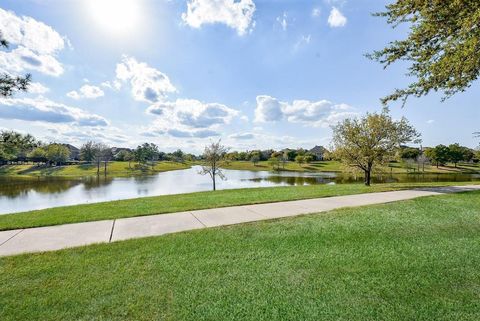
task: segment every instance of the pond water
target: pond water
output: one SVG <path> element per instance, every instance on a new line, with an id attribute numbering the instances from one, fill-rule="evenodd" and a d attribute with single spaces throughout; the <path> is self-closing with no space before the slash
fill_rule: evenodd
<path id="1" fill-rule="evenodd" d="M 141 176 L 121 178 L 112 178 L 103 176 L 78 179 L 43 177 L 22 178 L 18 177 L 0 177 L 0 214 L 11 213 L 52 207 L 151 196 L 211 190 L 211 181 L 209 176 L 203 176 L 198 174 L 200 167 L 196 166 L 189 169 L 166 172 L 148 176 Z M 217 189 L 227 189 L 261 187 L 323 184 L 362 183 L 362 177 L 355 177 L 347 174 L 330 172 L 316 173 L 280 172 L 233 170 L 225 170 L 227 181 L 217 181 Z M 373 182 L 418 182 L 465 181 L 480 180 L 480 174 L 394 174 L 377 176 L 373 177 Z"/>

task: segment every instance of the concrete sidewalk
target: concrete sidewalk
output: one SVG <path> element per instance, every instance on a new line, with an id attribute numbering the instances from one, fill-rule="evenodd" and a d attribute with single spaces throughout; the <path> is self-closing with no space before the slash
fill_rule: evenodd
<path id="1" fill-rule="evenodd" d="M 272 203 L 219 208 L 186 212 L 90 222 L 44 227 L 15 230 L 0 232 L 0 256 L 4 256 L 25 253 L 49 251 L 98 243 L 105 243 L 129 239 L 160 235 L 183 231 L 272 219 L 307 214 L 318 213 L 340 208 L 379 204 L 428 196 L 465 191 L 480 190 L 480 185 L 469 185 L 471 186 L 447 187 L 374 193 Z"/>

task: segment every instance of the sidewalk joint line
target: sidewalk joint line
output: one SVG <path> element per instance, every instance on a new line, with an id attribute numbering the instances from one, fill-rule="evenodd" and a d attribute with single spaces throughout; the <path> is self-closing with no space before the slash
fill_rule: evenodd
<path id="1" fill-rule="evenodd" d="M 109 244 L 112 240 L 113 234 L 115 225 L 116 219 L 114 219 L 113 222 L 110 235 L 109 240 Z"/>
<path id="2" fill-rule="evenodd" d="M 13 238 L 25 230 L 26 229 L 22 229 L 16 233 L 12 236 L 0 244 L 1 247 L 3 245 Z"/>
<path id="3" fill-rule="evenodd" d="M 208 227 L 197 217 L 195 215 L 193 212 L 189 212 L 200 224 L 206 228 Z"/>

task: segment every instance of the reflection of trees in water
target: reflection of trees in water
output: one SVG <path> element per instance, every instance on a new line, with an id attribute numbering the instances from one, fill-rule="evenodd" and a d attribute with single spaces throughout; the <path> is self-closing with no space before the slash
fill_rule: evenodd
<path id="1" fill-rule="evenodd" d="M 135 182 L 138 183 L 146 183 L 151 182 L 157 179 L 157 176 L 147 175 L 144 175 L 140 176 L 135 176 L 133 177 Z"/>
<path id="2" fill-rule="evenodd" d="M 23 195 L 27 195 L 31 190 L 42 194 L 51 194 L 63 192 L 81 183 L 82 180 L 42 178 L 0 178 L 0 196 L 5 196 L 9 198 L 14 198 Z"/>
<path id="3" fill-rule="evenodd" d="M 94 176 L 86 178 L 82 180 L 84 187 L 85 190 L 89 190 L 104 186 L 110 185 L 113 181 L 113 178 L 103 175 L 97 175 L 99 176 Z"/>

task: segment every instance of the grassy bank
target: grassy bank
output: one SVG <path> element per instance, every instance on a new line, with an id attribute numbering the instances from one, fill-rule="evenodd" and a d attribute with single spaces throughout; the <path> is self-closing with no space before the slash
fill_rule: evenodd
<path id="1" fill-rule="evenodd" d="M 21 228 L 45 226 L 72 223 L 148 215 L 230 206 L 304 199 L 386 191 L 435 186 L 462 185 L 462 183 L 453 182 L 451 183 L 423 183 L 393 184 L 377 184 L 370 187 L 358 184 L 320 185 L 281 187 L 225 190 L 213 192 L 201 192 L 185 194 L 159 196 L 81 205 L 54 208 L 14 214 L 0 215 L 0 230 L 7 230 Z"/>
<path id="2" fill-rule="evenodd" d="M 337 161 L 323 161 L 319 162 L 313 162 L 309 164 L 300 164 L 293 162 L 287 162 L 284 168 L 280 166 L 282 171 L 314 172 L 342 172 L 346 170 L 342 163 Z M 439 166 L 438 168 L 435 166 L 426 165 L 424 169 L 420 168 L 420 173 L 475 173 L 480 172 L 480 168 L 478 164 L 463 164 L 463 163 L 456 166 L 455 168 L 454 164 L 448 164 L 445 166 Z M 272 171 L 272 165 L 267 161 L 262 161 L 255 164 L 248 161 L 231 161 L 223 167 L 227 169 L 240 170 L 265 171 Z M 388 173 L 397 173 L 397 174 L 414 172 L 413 169 L 408 169 L 403 165 L 399 163 L 391 163 L 378 171 Z M 418 167 L 414 169 L 418 172 Z"/>
<path id="3" fill-rule="evenodd" d="M 74 165 L 50 167 L 30 165 L 8 165 L 0 166 L 0 175 L 11 176 L 19 175 L 34 176 L 52 176 L 75 177 L 93 176 L 97 174 L 97 169 L 96 165 L 88 164 L 81 164 L 79 165 Z M 128 162 L 115 162 L 117 161 L 108 163 L 107 172 L 108 176 L 114 177 L 117 176 L 123 176 L 149 174 L 174 170 L 190 168 L 190 165 L 185 163 L 169 162 L 158 162 L 153 169 L 150 167 L 141 168 L 135 163 L 128 164 Z M 103 175 L 104 173 L 103 163 L 99 171 Z"/>
<path id="4" fill-rule="evenodd" d="M 480 192 L 423 198 L 378 206 L 339 210 L 323 214 L 190 232 L 40 254 L 0 258 L 0 314 L 3 320 L 253 320 L 399 320 L 476 320 L 480 319 L 480 202 Z"/>

